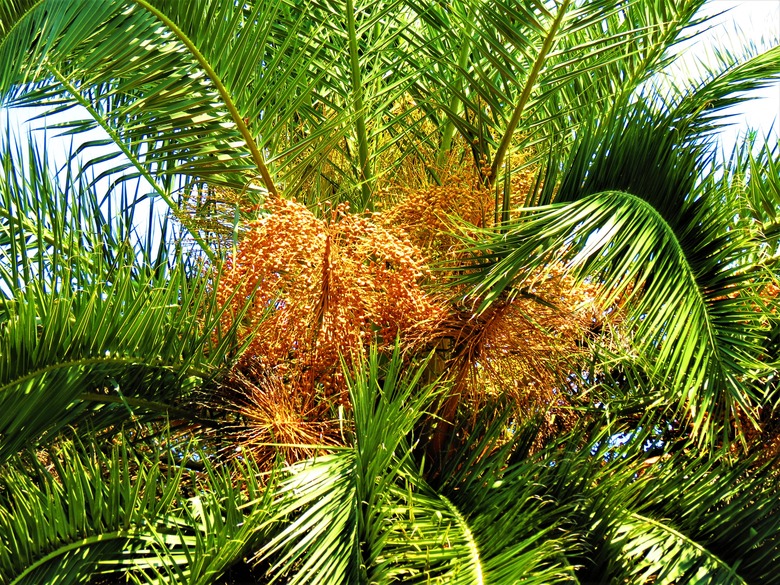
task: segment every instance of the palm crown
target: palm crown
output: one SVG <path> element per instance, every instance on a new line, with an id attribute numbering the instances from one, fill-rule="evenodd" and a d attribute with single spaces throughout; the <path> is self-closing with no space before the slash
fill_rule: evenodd
<path id="1" fill-rule="evenodd" d="M 723 163 L 712 142 L 726 108 L 780 76 L 780 47 L 729 53 L 700 79 L 678 86 L 659 81 L 675 58 L 674 47 L 700 29 L 702 0 L 673 2 L 643 0 L 439 2 L 143 0 L 3 0 L 0 5 L 0 94 L 6 107 L 37 105 L 76 112 L 60 129 L 76 135 L 100 126 L 107 138 L 85 143 L 58 177 L 50 171 L 45 151 L 4 140 L 0 185 L 0 583 L 138 582 L 447 583 L 771 583 L 780 559 L 775 453 L 760 442 L 775 439 L 777 348 L 778 150 L 749 142 Z M 170 212 L 160 226 L 142 213 L 146 192 Z"/>

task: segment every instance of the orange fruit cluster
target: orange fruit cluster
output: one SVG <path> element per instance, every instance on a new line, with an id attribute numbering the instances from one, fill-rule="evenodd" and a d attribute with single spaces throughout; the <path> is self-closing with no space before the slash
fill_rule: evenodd
<path id="1" fill-rule="evenodd" d="M 245 354 L 291 379 L 295 378 L 309 386 L 319 385 L 331 393 L 341 385 L 341 357 L 351 360 L 373 341 L 386 348 L 399 337 L 404 344 L 412 345 L 427 337 L 445 315 L 439 301 L 424 291 L 422 285 L 430 275 L 419 253 L 403 234 L 382 226 L 370 217 L 348 213 L 343 205 L 318 218 L 302 204 L 280 198 L 271 198 L 266 203 L 267 215 L 250 223 L 235 255 L 228 260 L 216 291 L 220 302 L 229 304 L 232 310 L 225 313 L 225 326 L 241 315 L 248 298 L 249 306 L 241 319 L 239 336 L 253 335 Z"/>

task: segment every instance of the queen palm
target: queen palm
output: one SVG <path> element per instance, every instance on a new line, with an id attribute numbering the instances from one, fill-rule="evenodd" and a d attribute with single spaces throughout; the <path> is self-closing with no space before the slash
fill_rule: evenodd
<path id="1" fill-rule="evenodd" d="M 779 48 L 730 54 L 703 77 L 677 88 L 659 83 L 677 44 L 697 30 L 700 1 L 489 2 L 425 3 L 43 0 L 0 2 L 0 94 L 6 107 L 40 105 L 54 112 L 81 106 L 60 129 L 75 135 L 99 126 L 107 136 L 80 149 L 82 165 L 54 178 L 44 153 L 4 143 L 1 183 L 0 441 L 0 581 L 9 583 L 108 582 L 124 577 L 137 582 L 421 582 L 466 583 L 647 582 L 734 583 L 771 582 L 779 555 L 775 464 L 755 448 L 756 424 L 773 407 L 776 364 L 777 151 L 741 149 L 727 164 L 715 158 L 712 139 L 724 109 L 780 74 Z M 594 285 L 598 304 L 620 311 L 620 320 L 584 341 L 588 362 L 564 366 L 559 376 L 576 376 L 576 422 L 540 441 L 545 414 L 521 414 L 509 393 L 493 392 L 480 411 L 470 412 L 454 365 L 435 338 L 410 353 L 401 336 L 392 351 L 369 342 L 343 357 L 338 441 L 305 446 L 317 456 L 283 462 L 286 446 L 270 440 L 279 460 L 269 467 L 230 446 L 225 408 L 223 388 L 263 327 L 289 301 L 252 305 L 252 295 L 215 295 L 268 199 L 295 198 L 322 216 L 328 205 L 346 204 L 355 215 L 389 206 L 393 177 L 407 178 L 411 187 L 446 186 L 456 169 L 473 169 L 474 189 L 489 196 L 493 207 L 478 227 L 454 218 L 463 246 L 442 268 L 451 306 L 468 307 L 471 322 L 524 298 L 555 309 L 555 299 L 536 298 L 533 287 L 554 267 L 563 266 L 568 278 Z M 158 243 L 140 228 L 144 192 L 170 210 Z M 489 365 L 490 355 L 465 352 L 470 371 Z M 522 191 L 515 178 L 536 176 Z M 321 322 L 329 303 L 316 305 Z M 647 445 L 663 456 L 654 464 Z"/>

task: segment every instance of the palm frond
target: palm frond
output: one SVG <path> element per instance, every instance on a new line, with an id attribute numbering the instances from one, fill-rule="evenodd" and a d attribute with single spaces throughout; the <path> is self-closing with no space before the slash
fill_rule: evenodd
<path id="1" fill-rule="evenodd" d="M 283 88 L 280 80 L 301 79 L 289 68 L 311 51 L 306 40 L 295 33 L 301 21 L 288 21 L 280 3 L 248 7 L 205 1 L 196 5 L 190 2 L 96 2 L 88 0 L 70 3 L 20 3 L 5 7 L 3 22 L 6 33 L 0 40 L 0 53 L 6 66 L 0 89 L 6 104 L 49 103 L 58 111 L 79 104 L 86 107 L 92 119 L 66 123 L 66 129 L 78 132 L 100 125 L 130 162 L 118 162 L 112 173 L 131 167 L 157 187 L 157 192 L 174 210 L 178 209 L 166 185 L 165 176 L 178 175 L 244 188 L 258 175 L 267 190 L 276 192 L 276 186 L 263 157 L 257 131 L 248 128 L 278 98 L 283 102 L 299 90 L 298 84 Z M 283 60 L 269 52 L 278 39 Z M 277 66 L 271 70 L 263 69 L 266 62 Z M 219 26 L 203 26 L 212 21 Z"/>
<path id="2" fill-rule="evenodd" d="M 698 0 L 676 4 L 648 6 L 640 2 L 569 4 L 541 4 L 518 7 L 513 3 L 495 2 L 488 4 L 459 3 L 457 8 L 446 14 L 434 5 L 411 5 L 433 30 L 459 30 L 458 42 L 449 40 L 449 35 L 434 37 L 428 51 L 436 56 L 424 83 L 419 85 L 473 149 L 477 165 L 482 165 L 484 156 L 491 165 L 490 182 L 496 181 L 503 170 L 504 153 L 525 152 L 525 164 L 539 161 L 527 155 L 535 152 L 543 158 L 550 149 L 565 152 L 578 127 L 607 109 L 606 104 L 624 101 L 667 61 L 666 50 L 701 23 L 694 15 L 703 2 Z"/>
<path id="3" fill-rule="evenodd" d="M 357 369 L 348 383 L 354 411 L 354 448 L 298 464 L 289 477 L 280 483 L 275 521 L 283 523 L 277 535 L 260 550 L 259 559 L 271 558 L 271 572 L 275 581 L 288 574 L 291 583 L 329 583 L 368 578 L 375 569 L 382 550 L 382 533 L 393 511 L 388 495 L 401 465 L 408 456 L 408 435 L 435 395 L 436 387 L 417 388 L 425 366 L 401 376 L 401 358 L 398 347 L 386 367 L 381 369 L 379 355 L 374 347 L 365 366 Z"/>
<path id="4" fill-rule="evenodd" d="M 610 560 L 610 573 L 613 579 L 627 578 L 634 582 L 672 583 L 687 582 L 714 583 L 753 583 L 768 578 L 780 555 L 780 544 L 777 539 L 778 521 L 777 510 L 763 494 L 772 493 L 775 473 L 769 467 L 751 468 L 751 460 L 735 465 L 728 463 L 725 456 L 707 461 L 683 453 L 651 466 L 633 488 L 638 494 L 625 517 L 614 522 L 608 545 Z"/>
<path id="5" fill-rule="evenodd" d="M 559 530 L 566 534 L 561 554 L 575 568 L 578 582 L 684 583 L 751 583 L 771 579 L 780 553 L 778 503 L 771 495 L 778 479 L 772 462 L 759 466 L 754 458 L 735 463 L 725 450 L 712 455 L 698 451 L 692 443 L 660 443 L 661 455 L 650 456 L 649 450 L 658 451 L 657 427 L 665 422 L 651 413 L 637 422 L 604 424 L 604 420 L 593 420 L 592 426 L 584 425 L 532 456 L 513 461 L 509 453 L 496 452 L 499 459 L 510 463 L 503 468 L 501 482 L 494 490 L 507 489 L 506 502 L 493 501 L 488 488 L 481 491 L 475 504 L 467 500 L 470 490 L 455 492 L 463 510 L 492 504 L 496 514 L 520 504 L 508 494 L 521 487 L 534 492 L 535 497 L 564 512 Z M 499 517 L 488 535 L 497 543 L 524 528 L 503 525 Z M 542 531 L 557 517 L 540 514 L 530 529 Z"/>
<path id="6" fill-rule="evenodd" d="M 422 469 L 415 464 L 416 445 L 408 436 L 433 399 L 432 387 L 418 387 L 422 367 L 408 377 L 400 377 L 398 353 L 381 369 L 375 352 L 366 365 L 354 372 L 350 385 L 355 421 L 353 447 L 296 465 L 280 484 L 275 522 L 279 524 L 277 535 L 260 550 L 260 559 L 269 564 L 272 581 L 288 576 L 292 582 L 329 583 L 353 580 L 382 583 L 451 583 L 512 582 L 520 574 L 526 583 L 573 583 L 573 572 L 561 554 L 566 541 L 556 536 L 555 507 L 538 493 L 536 483 L 503 482 L 499 464 L 490 468 L 495 475 L 486 475 L 469 486 L 452 486 L 453 492 L 438 492 L 425 481 Z"/>
<path id="7" fill-rule="evenodd" d="M 231 468 L 214 469 L 193 445 L 184 446 L 186 456 L 206 461 L 208 473 L 195 475 L 184 466 L 164 465 L 151 454 L 129 450 L 128 442 L 105 453 L 94 443 L 82 446 L 65 443 L 45 454 L 51 463 L 47 468 L 34 458 L 10 460 L 0 471 L 0 529 L 3 544 L 0 548 L 0 574 L 5 583 L 79 583 L 88 581 L 97 575 L 123 574 L 137 582 L 206 584 L 215 582 L 229 565 L 242 562 L 248 544 L 258 536 L 258 529 L 268 510 L 270 492 L 258 483 L 256 468 L 249 462 L 234 462 Z M 243 489 L 234 482 L 236 475 L 241 477 Z M 188 498 L 181 497 L 187 490 L 194 494 Z"/>
<path id="8" fill-rule="evenodd" d="M 182 250 L 168 252 L 165 233 L 157 246 L 138 234 L 133 224 L 135 207 L 126 197 L 118 203 L 128 207 L 108 219 L 105 215 L 113 206 L 99 201 L 93 186 L 70 179 L 63 184 L 46 175 L 38 159 L 30 157 L 26 180 L 12 158 L 4 157 L 5 172 L 0 178 L 0 198 L 7 213 L 0 220 L 0 273 L 3 293 L 0 302 L 0 432 L 3 436 L 0 459 L 4 461 L 23 448 L 52 440 L 58 432 L 82 420 L 101 428 L 146 415 L 164 417 L 168 409 L 230 362 L 232 352 L 239 349 L 231 332 L 216 329 L 222 311 L 209 293 L 213 283 L 192 280 L 203 268 L 184 258 Z"/>
<path id="9" fill-rule="evenodd" d="M 577 151 L 572 155 L 554 199 L 560 203 L 525 210 L 515 224 L 474 247 L 484 253 L 482 267 L 465 280 L 474 282 L 485 306 L 511 287 L 533 286 L 529 274 L 553 261 L 565 261 L 579 277 L 599 284 L 604 307 L 618 300 L 627 306 L 627 321 L 635 349 L 646 361 L 647 370 L 669 399 L 687 407 L 696 434 L 711 441 L 718 423 L 729 423 L 737 409 L 750 414 L 762 397 L 754 385 L 756 372 L 761 372 L 766 325 L 756 310 L 759 293 L 772 278 L 748 251 L 758 251 L 763 244 L 746 220 L 736 220 L 742 208 L 726 205 L 725 187 L 707 179 L 706 152 L 702 147 L 668 131 L 669 122 L 637 106 L 626 120 L 583 135 Z M 548 182 L 540 200 L 549 200 L 554 196 Z"/>

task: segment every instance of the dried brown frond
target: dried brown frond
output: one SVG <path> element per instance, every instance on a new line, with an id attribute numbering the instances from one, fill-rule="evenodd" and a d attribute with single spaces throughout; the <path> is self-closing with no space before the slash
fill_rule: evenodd
<path id="1" fill-rule="evenodd" d="M 280 456 L 288 464 L 311 457 L 327 448 L 341 443 L 339 420 L 334 420 L 332 404 L 325 400 L 319 400 L 317 395 L 300 386 L 300 379 L 286 377 L 264 367 L 256 361 L 245 361 L 241 367 L 234 368 L 221 385 L 218 409 L 225 411 L 222 418 L 226 421 L 219 434 L 231 444 L 225 450 L 227 457 L 240 456 L 249 452 L 260 466 L 268 469 Z"/>
<path id="2" fill-rule="evenodd" d="M 467 310 L 455 315 L 449 323 L 452 348 L 449 364 L 456 389 L 457 407 L 476 413 L 488 402 L 500 394 L 509 398 L 517 420 L 524 421 L 542 416 L 545 422 L 539 439 L 543 441 L 569 430 L 579 417 L 571 408 L 573 397 L 565 381 L 566 375 L 578 368 L 588 355 L 588 349 L 584 341 L 603 314 L 594 304 L 593 287 L 586 285 L 577 286 L 559 265 L 549 269 L 539 278 L 526 294 L 496 302 L 481 314 L 474 314 Z M 455 404 L 443 409 L 443 417 L 451 421 Z"/>

